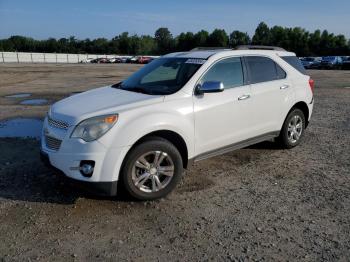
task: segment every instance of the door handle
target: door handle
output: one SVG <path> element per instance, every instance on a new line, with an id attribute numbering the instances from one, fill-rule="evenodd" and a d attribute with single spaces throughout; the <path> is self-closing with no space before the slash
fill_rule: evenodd
<path id="1" fill-rule="evenodd" d="M 280 88 L 281 90 L 289 88 L 289 85 L 285 84 L 287 85 L 282 85 Z"/>
<path id="2" fill-rule="evenodd" d="M 239 101 L 249 99 L 250 97 L 250 95 L 243 95 L 239 97 L 238 98 Z"/>

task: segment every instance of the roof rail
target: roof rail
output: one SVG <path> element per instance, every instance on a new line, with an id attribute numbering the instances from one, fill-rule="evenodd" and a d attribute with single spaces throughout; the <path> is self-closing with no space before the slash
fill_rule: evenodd
<path id="1" fill-rule="evenodd" d="M 280 47 L 272 46 L 255 45 L 239 45 L 241 46 L 237 46 L 234 50 L 269 50 L 282 51 L 286 51 L 286 50 Z"/>
<path id="2" fill-rule="evenodd" d="M 203 51 L 218 50 L 232 50 L 226 47 L 197 47 L 190 50 L 191 51 Z"/>

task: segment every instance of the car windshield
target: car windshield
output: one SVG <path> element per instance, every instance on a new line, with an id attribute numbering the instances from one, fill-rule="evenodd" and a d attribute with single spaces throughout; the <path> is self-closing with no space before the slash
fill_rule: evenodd
<path id="1" fill-rule="evenodd" d="M 178 58 L 160 58 L 153 61 L 139 70 L 124 81 L 113 86 L 114 87 L 129 91 L 142 93 L 152 95 L 167 95 L 175 93 L 183 87 L 206 60 L 200 59 Z"/>

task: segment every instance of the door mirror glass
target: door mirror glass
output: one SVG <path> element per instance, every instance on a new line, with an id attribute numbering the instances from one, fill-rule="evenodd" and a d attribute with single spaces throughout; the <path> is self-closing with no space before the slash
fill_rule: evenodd
<path id="1" fill-rule="evenodd" d="M 202 84 L 198 84 L 196 90 L 196 94 L 213 93 L 219 92 L 223 92 L 224 90 L 224 85 L 222 82 L 216 81 L 207 81 Z"/>

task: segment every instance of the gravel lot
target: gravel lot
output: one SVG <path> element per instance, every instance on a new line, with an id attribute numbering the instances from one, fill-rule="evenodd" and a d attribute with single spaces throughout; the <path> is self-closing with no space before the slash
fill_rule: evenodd
<path id="1" fill-rule="evenodd" d="M 350 88 L 350 71 L 310 71 L 316 83 L 314 115 L 301 145 L 293 150 L 279 150 L 272 142 L 266 142 L 204 161 L 198 163 L 187 172 L 178 188 L 165 199 L 153 202 L 134 202 L 121 196 L 116 198 L 96 198 L 78 190 L 44 167 L 39 160 L 39 142 L 33 139 L 0 138 L 0 261 L 24 261 L 28 260 L 51 261 L 196 261 L 201 260 L 253 261 L 257 260 L 324 261 L 349 261 L 350 249 Z M 19 92 L 31 92 L 35 98 L 44 98 L 54 101 L 74 92 L 113 83 L 123 78 L 138 67 L 134 65 L 0 65 L 0 119 L 22 116 L 43 117 L 48 106 L 28 106 L 18 105 L 21 99 L 14 100 L 2 97 Z"/>

